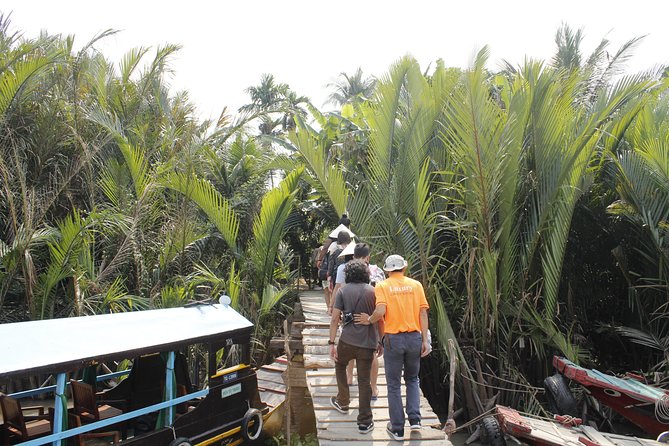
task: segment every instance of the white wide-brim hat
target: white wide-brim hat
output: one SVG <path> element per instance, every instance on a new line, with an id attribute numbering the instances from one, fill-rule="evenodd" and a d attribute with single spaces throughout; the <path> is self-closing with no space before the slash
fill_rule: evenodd
<path id="1" fill-rule="evenodd" d="M 356 245 L 354 241 L 352 240 L 342 251 L 339 255 L 338 257 L 344 257 L 348 255 L 354 255 L 355 247 Z"/>
<path id="2" fill-rule="evenodd" d="M 329 235 L 330 238 L 337 239 L 338 235 L 341 231 L 345 231 L 349 233 L 352 239 L 356 235 L 348 228 L 345 225 L 341 224 L 335 229 Z"/>
<path id="3" fill-rule="evenodd" d="M 383 270 L 387 272 L 396 271 L 404 269 L 407 265 L 406 260 L 402 256 L 398 255 L 391 255 L 386 258 L 384 265 Z"/>

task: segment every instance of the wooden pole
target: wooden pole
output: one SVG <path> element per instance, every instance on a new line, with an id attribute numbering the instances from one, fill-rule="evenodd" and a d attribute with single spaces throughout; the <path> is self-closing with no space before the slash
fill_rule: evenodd
<path id="1" fill-rule="evenodd" d="M 455 377 L 457 365 L 457 356 L 454 343 L 452 339 L 448 339 L 448 345 L 450 365 L 449 388 L 449 396 L 447 420 L 445 424 L 444 429 L 449 438 L 456 430 L 457 426 L 454 420 L 454 411 Z"/>
<path id="2" fill-rule="evenodd" d="M 286 444 L 289 446 L 291 445 L 291 415 L 290 400 L 291 386 L 290 379 L 286 379 L 288 380 L 284 380 L 286 385 L 286 394 L 285 398 L 286 410 Z M 284 319 L 283 325 L 284 337 L 284 346 L 288 363 L 287 375 L 290 376 L 291 358 L 289 347 L 289 338 L 290 334 L 287 319 Z"/>

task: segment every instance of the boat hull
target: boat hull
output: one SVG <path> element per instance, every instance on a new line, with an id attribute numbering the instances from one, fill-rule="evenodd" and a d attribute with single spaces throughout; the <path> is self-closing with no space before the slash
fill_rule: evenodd
<path id="1" fill-rule="evenodd" d="M 563 358 L 555 356 L 552 364 L 561 374 L 583 386 L 588 393 L 605 405 L 609 407 L 646 432 L 656 437 L 663 432 L 669 430 L 669 394 L 662 389 L 647 385 L 634 378 L 620 378 L 602 373 L 596 370 L 583 368 Z"/>

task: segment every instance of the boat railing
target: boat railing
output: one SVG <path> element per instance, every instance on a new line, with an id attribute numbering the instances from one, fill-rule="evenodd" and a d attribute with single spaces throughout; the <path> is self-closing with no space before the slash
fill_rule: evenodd
<path id="1" fill-rule="evenodd" d="M 39 388 L 13 393 L 7 395 L 15 399 L 21 399 L 25 398 L 32 397 L 45 393 L 53 393 L 56 389 L 56 385 L 52 385 L 48 386 L 40 387 Z M 99 382 L 110 380 L 118 377 L 126 375 L 130 373 L 130 369 L 119 371 L 97 376 L 96 381 Z M 67 385 L 69 386 L 69 382 Z"/>
<path id="2" fill-rule="evenodd" d="M 201 390 L 162 402 L 129 412 L 126 412 L 121 415 L 103 420 L 87 424 L 83 426 L 70 429 L 25 442 L 19 444 L 22 446 L 37 446 L 46 444 L 109 426 L 160 410 L 165 409 L 173 409 L 177 405 L 196 398 L 202 398 L 209 394 L 209 388 Z"/>

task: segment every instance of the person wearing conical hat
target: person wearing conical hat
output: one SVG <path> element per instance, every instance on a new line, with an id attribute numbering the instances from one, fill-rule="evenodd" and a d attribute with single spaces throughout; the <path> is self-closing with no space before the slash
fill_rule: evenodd
<path id="1" fill-rule="evenodd" d="M 338 255 L 356 235 L 346 226 L 340 223 L 338 227 L 328 234 L 328 239 L 332 240 L 327 249 L 322 260 L 322 267 L 326 268 L 324 274 L 326 278 L 323 284 L 325 299 L 328 310 L 328 314 L 331 314 L 331 310 L 334 285 L 334 281 L 333 277 L 335 269 L 341 262 L 338 261 Z"/>
<path id="2" fill-rule="evenodd" d="M 339 257 L 340 253 L 350 244 L 352 243 L 352 239 L 350 231 L 342 230 L 337 235 L 337 245 L 330 255 L 328 265 L 328 275 L 329 285 L 331 292 L 331 297 L 335 297 L 333 293 L 335 285 L 336 273 L 338 266 L 345 262 L 343 258 Z M 331 309 L 333 302 L 332 298 L 329 303 L 329 310 L 328 314 L 331 314 Z"/>
<path id="3" fill-rule="evenodd" d="M 327 236 L 336 240 L 340 232 L 344 231 L 348 232 L 348 233 L 351 238 L 355 238 L 356 236 L 347 226 L 343 224 L 340 224 Z"/>

